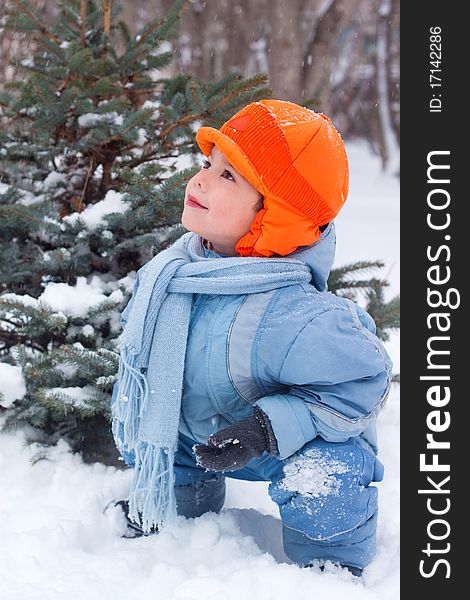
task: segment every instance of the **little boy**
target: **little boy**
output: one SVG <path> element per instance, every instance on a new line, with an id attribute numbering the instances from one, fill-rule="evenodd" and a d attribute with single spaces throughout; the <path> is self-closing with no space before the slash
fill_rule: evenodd
<path id="1" fill-rule="evenodd" d="M 265 100 L 247 105 L 219 129 L 200 127 L 195 138 L 206 158 L 203 167 L 187 184 L 182 223 L 190 232 L 139 270 L 131 301 L 122 314 L 123 333 L 120 368 L 113 394 L 113 432 L 124 459 L 135 471 L 129 501 L 119 502 L 127 517 L 131 536 L 156 532 L 176 514 L 191 518 L 223 508 L 226 477 L 255 481 L 269 481 L 269 495 L 280 508 L 285 553 L 302 567 L 331 561 L 359 575 L 376 552 L 377 490 L 370 482 L 382 480 L 383 468 L 376 456 L 375 420 L 388 395 L 392 363 L 375 333 L 374 320 L 356 304 L 327 292 L 327 279 L 334 259 L 335 237 L 333 219 L 344 204 L 348 191 L 348 163 L 342 139 L 327 117 L 287 101 Z"/>

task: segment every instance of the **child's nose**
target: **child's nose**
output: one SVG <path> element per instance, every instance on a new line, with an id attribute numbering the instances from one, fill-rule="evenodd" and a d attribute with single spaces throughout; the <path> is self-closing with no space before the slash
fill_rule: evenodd
<path id="1" fill-rule="evenodd" d="M 201 191 L 205 192 L 207 189 L 207 174 L 205 170 L 200 170 L 194 177 L 194 181 L 196 185 Z"/>

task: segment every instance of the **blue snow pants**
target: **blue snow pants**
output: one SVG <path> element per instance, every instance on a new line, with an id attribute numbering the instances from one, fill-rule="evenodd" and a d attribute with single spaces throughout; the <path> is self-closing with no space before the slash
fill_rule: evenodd
<path id="1" fill-rule="evenodd" d="M 382 481 L 384 467 L 376 457 L 354 438 L 342 443 L 329 443 L 317 437 L 285 460 L 279 460 L 265 453 L 238 471 L 219 473 L 208 471 L 197 465 L 192 447 L 196 442 L 180 433 L 178 450 L 175 456 L 175 491 L 178 514 L 189 518 L 200 516 L 208 511 L 219 512 L 223 506 L 225 498 L 225 477 L 253 481 L 271 481 L 268 489 L 271 499 L 278 505 L 283 527 L 283 544 L 286 555 L 295 563 L 304 566 L 316 560 L 333 562 L 363 568 L 370 562 L 376 551 L 377 499 L 377 488 L 369 484 L 373 481 Z"/>

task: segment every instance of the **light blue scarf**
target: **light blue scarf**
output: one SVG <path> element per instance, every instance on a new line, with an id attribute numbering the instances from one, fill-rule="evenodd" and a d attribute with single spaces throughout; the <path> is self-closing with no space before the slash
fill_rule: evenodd
<path id="1" fill-rule="evenodd" d="M 173 465 L 177 444 L 185 357 L 192 300 L 192 294 L 240 295 L 257 293 L 301 283 L 309 283 L 312 275 L 308 267 L 301 261 L 291 258 L 259 258 L 247 257 L 205 258 L 202 237 L 191 232 L 183 235 L 169 248 L 161 252 L 139 270 L 140 285 L 125 309 L 127 321 L 121 336 L 121 352 L 113 408 L 113 433 L 119 450 L 135 454 L 134 476 L 129 497 L 129 517 L 148 531 L 155 526 L 161 529 L 176 516 Z"/>

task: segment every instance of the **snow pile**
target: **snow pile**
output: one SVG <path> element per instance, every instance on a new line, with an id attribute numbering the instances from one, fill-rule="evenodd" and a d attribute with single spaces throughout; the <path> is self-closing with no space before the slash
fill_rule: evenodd
<path id="1" fill-rule="evenodd" d="M 45 289 L 39 300 L 46 304 L 55 311 L 63 311 L 65 314 L 80 317 L 86 316 L 89 310 L 95 308 L 105 301 L 111 300 L 115 302 L 121 302 L 123 298 L 123 294 L 120 289 L 116 289 L 110 294 L 106 296 L 106 292 L 113 286 L 111 281 L 108 285 L 98 276 L 94 275 L 88 278 L 82 277 L 77 277 L 76 286 L 71 286 L 67 284 L 50 282 L 45 285 Z M 87 331 L 90 332 L 89 325 Z"/>
<path id="2" fill-rule="evenodd" d="M 41 184 L 44 190 L 49 190 L 59 186 L 65 187 L 67 183 L 67 178 L 65 174 L 59 173 L 55 171 L 52 171 Z"/>
<path id="3" fill-rule="evenodd" d="M 86 316 L 89 310 L 98 304 L 108 299 L 102 292 L 98 278 L 93 278 L 92 282 L 88 283 L 85 277 L 78 277 L 75 287 L 64 283 L 57 283 L 51 282 L 47 284 L 43 293 L 38 300 L 42 301 L 55 311 L 61 311 L 67 314 L 82 317 Z"/>
<path id="4" fill-rule="evenodd" d="M 46 397 L 49 398 L 59 397 L 63 399 L 63 402 L 77 408 L 83 408 L 88 405 L 87 400 L 92 396 L 95 391 L 93 387 L 88 385 L 83 387 L 61 387 L 48 389 L 46 393 Z"/>
<path id="5" fill-rule="evenodd" d="M 123 124 L 123 116 L 115 112 L 109 112 L 107 113 L 88 113 L 81 115 L 78 119 L 78 126 L 82 128 L 91 128 L 95 127 L 98 123 L 103 122 L 113 124 L 119 126 Z"/>
<path id="6" fill-rule="evenodd" d="M 9 293 L 2 295 L 3 300 L 16 301 L 28 306 L 36 308 L 46 306 L 54 311 L 56 317 L 66 320 L 67 316 L 86 317 L 89 311 L 104 302 L 110 300 L 117 302 L 121 302 L 123 298 L 123 292 L 119 289 L 114 290 L 110 295 L 104 294 L 110 286 L 94 274 L 87 282 L 87 277 L 77 277 L 76 285 L 70 285 L 65 283 L 47 282 L 44 291 L 37 299 L 27 295 L 20 295 Z M 84 334 L 92 333 L 91 325 L 84 325 Z M 124 284 L 128 286 L 128 278 L 123 278 Z"/>
<path id="7" fill-rule="evenodd" d="M 325 593 L 330 600 L 385 600 L 398 599 L 398 484 L 394 465 L 397 461 L 398 427 L 397 398 L 395 393 L 391 400 L 392 410 L 385 409 L 383 419 L 393 441 L 393 453 L 382 457 L 388 472 L 387 485 L 379 484 L 381 503 L 378 555 L 366 570 L 361 581 L 329 564 L 324 574 L 316 568 L 304 569 L 292 564 L 282 551 L 281 526 L 276 505 L 270 501 L 265 482 L 246 482 L 227 479 L 227 500 L 221 514 L 208 513 L 197 519 L 178 518 L 176 524 L 155 536 L 133 539 L 120 538 L 125 523 L 119 509 L 111 507 L 104 516 L 103 509 L 111 500 L 127 497 L 132 473 L 97 464 L 87 466 L 62 443 L 43 453 L 43 457 L 33 465 L 31 461 L 38 453 L 38 447 L 24 447 L 22 433 L 2 435 L 0 441 L 0 597 L 42 600 L 80 600 L 85 596 L 90 600 L 135 600 L 145 598 L 156 600 L 197 600 L 201 598 L 232 600 L 253 596 L 260 600 L 279 600 L 291 597 L 293 589 L 297 600 L 307 600 Z"/>
<path id="8" fill-rule="evenodd" d="M 23 398 L 26 392 L 26 386 L 22 372 L 21 367 L 15 366 L 0 362 L 0 395 L 0 406 L 6 408 L 10 407 L 15 401 Z"/>
<path id="9" fill-rule="evenodd" d="M 67 221 L 72 225 L 79 219 L 83 221 L 88 229 L 92 230 L 103 224 L 106 224 L 105 219 L 106 215 L 113 213 L 125 213 L 129 208 L 129 204 L 123 200 L 123 194 L 110 189 L 106 194 L 103 200 L 89 206 L 80 213 L 74 213 L 63 217 L 63 221 Z"/>

